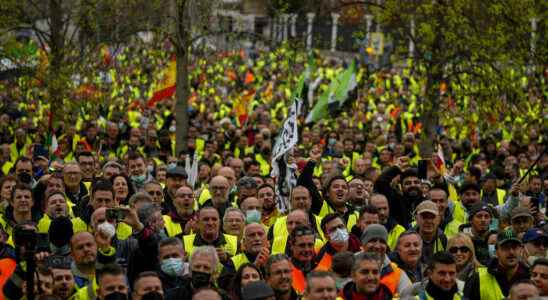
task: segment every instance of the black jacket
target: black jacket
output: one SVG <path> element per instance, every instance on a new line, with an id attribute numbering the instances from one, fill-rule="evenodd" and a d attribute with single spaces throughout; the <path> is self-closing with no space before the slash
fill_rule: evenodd
<path id="1" fill-rule="evenodd" d="M 413 212 L 415 208 L 423 199 L 422 197 L 415 199 L 410 199 L 405 196 L 398 190 L 393 188 L 391 185 L 392 180 L 397 176 L 401 174 L 401 170 L 396 166 L 392 166 L 385 169 L 376 181 L 373 188 L 378 192 L 386 196 L 388 200 L 390 212 L 390 215 L 393 216 L 398 223 L 407 228 L 413 219 Z"/>
<path id="2" fill-rule="evenodd" d="M 517 270 L 512 279 L 508 281 L 504 270 L 500 269 L 498 259 L 494 258 L 487 267 L 488 273 L 494 276 L 504 296 L 508 296 L 510 288 L 514 282 L 524 279 L 530 279 L 530 273 L 528 267 L 524 264 L 520 262 Z M 467 299 L 480 299 L 480 288 L 479 273 L 476 271 L 466 283 L 464 287 L 464 297 Z"/>

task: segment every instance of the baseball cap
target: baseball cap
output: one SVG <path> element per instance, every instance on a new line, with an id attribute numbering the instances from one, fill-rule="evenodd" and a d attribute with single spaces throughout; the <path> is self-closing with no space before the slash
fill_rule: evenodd
<path id="1" fill-rule="evenodd" d="M 469 220 L 473 218 L 475 214 L 476 214 L 482 211 L 488 212 L 492 217 L 493 215 L 491 208 L 487 204 L 479 202 L 480 203 L 476 203 L 470 208 L 470 212 L 468 217 L 469 219 Z"/>
<path id="2" fill-rule="evenodd" d="M 438 206 L 433 202 L 429 200 L 426 200 L 422 202 L 416 207 L 416 213 L 417 215 L 425 212 L 429 212 L 437 216 L 439 213 Z"/>
<path id="3" fill-rule="evenodd" d="M 501 231 L 497 236 L 497 246 L 500 246 L 506 243 L 511 242 L 515 242 L 521 244 L 522 244 L 521 240 L 516 236 L 512 230 L 503 230 L 505 231 Z"/>
<path id="4" fill-rule="evenodd" d="M 386 229 L 383 225 L 377 224 L 372 224 L 368 226 L 364 232 L 361 237 L 362 244 L 367 244 L 370 240 L 375 239 L 379 239 L 385 242 L 386 244 L 387 236 L 388 234 Z"/>
<path id="5" fill-rule="evenodd" d="M 267 284 L 263 281 L 255 281 L 249 283 L 243 287 L 242 292 L 242 300 L 257 300 L 275 296 L 273 289 Z"/>
<path id="6" fill-rule="evenodd" d="M 174 166 L 176 167 L 168 168 L 166 171 L 166 176 L 171 177 L 175 177 L 179 176 L 181 177 L 188 178 L 188 176 L 184 168 L 180 166 Z"/>
<path id="7" fill-rule="evenodd" d="M 511 212 L 511 218 L 512 220 L 518 217 L 522 217 L 523 216 L 533 218 L 533 217 L 529 209 L 524 207 L 515 207 Z"/>
<path id="8" fill-rule="evenodd" d="M 538 228 L 532 228 L 528 230 L 527 230 L 522 239 L 524 243 L 530 242 L 533 241 L 540 239 L 544 239 L 548 240 L 548 235 Z"/>

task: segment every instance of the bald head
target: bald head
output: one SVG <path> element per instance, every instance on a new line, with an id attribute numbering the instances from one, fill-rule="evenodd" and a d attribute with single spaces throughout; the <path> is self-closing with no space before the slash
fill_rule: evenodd
<path id="1" fill-rule="evenodd" d="M 219 169 L 218 174 L 218 175 L 223 176 L 229 181 L 230 187 L 234 186 L 236 182 L 236 178 L 234 170 L 230 167 L 223 167 Z"/>
<path id="2" fill-rule="evenodd" d="M 71 254 L 77 267 L 81 271 L 88 272 L 94 270 L 96 261 L 97 251 L 97 245 L 95 241 L 94 237 L 91 233 L 87 232 L 79 232 L 74 235 L 71 239 Z"/>
<path id="3" fill-rule="evenodd" d="M 104 207 L 100 207 L 93 212 L 91 216 L 91 225 L 93 230 L 95 231 L 97 227 L 97 225 L 101 223 L 106 221 L 106 210 L 108 210 Z"/>
<path id="4" fill-rule="evenodd" d="M 287 221 L 286 221 L 288 233 L 291 234 L 291 233 L 296 226 L 301 225 L 310 225 L 309 219 L 307 213 L 303 210 L 298 209 L 289 213 L 287 217 Z"/>

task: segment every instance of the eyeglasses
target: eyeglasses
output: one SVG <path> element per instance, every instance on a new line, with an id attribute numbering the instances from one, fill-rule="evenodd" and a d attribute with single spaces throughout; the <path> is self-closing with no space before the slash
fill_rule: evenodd
<path id="1" fill-rule="evenodd" d="M 449 249 L 449 252 L 453 254 L 456 254 L 458 252 L 465 253 L 469 253 L 470 251 L 470 249 L 468 247 L 464 246 L 460 247 L 453 247 Z"/>

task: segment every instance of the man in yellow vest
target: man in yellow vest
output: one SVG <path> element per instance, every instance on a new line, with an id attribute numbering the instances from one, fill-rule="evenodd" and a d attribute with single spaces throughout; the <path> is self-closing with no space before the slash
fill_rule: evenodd
<path id="1" fill-rule="evenodd" d="M 220 230 L 221 222 L 218 211 L 212 207 L 202 207 L 198 213 L 198 231 L 196 234 L 184 235 L 183 240 L 184 247 L 187 254 L 188 255 L 192 254 L 194 248 L 200 246 L 213 246 L 217 251 L 219 258 L 222 263 L 226 263 L 229 258 L 235 255 L 238 249 L 237 243 L 238 245 L 237 237 L 226 234 L 222 234 Z"/>
<path id="2" fill-rule="evenodd" d="M 494 206 L 501 205 L 503 204 L 506 195 L 506 191 L 497 187 L 497 178 L 494 173 L 489 173 L 484 176 L 482 185 L 481 196 L 481 201 L 484 203 L 490 204 Z"/>
<path id="3" fill-rule="evenodd" d="M 394 250 L 398 239 L 401 234 L 405 232 L 405 228 L 401 225 L 391 216 L 389 203 L 385 195 L 381 194 L 373 194 L 370 200 L 370 204 L 375 207 L 378 211 L 378 215 L 380 223 L 385 227 L 388 233 L 387 240 L 387 244 L 390 250 Z"/>
<path id="4" fill-rule="evenodd" d="M 496 256 L 486 267 L 480 267 L 476 273 L 465 283 L 464 290 L 464 297 L 467 299 L 473 299 L 490 300 L 501 299 L 508 296 L 510 288 L 514 282 L 524 279 L 528 279 L 530 275 L 528 268 L 520 259 L 523 248 L 521 240 L 510 230 L 506 230 L 501 232 L 497 235 Z"/>
<path id="5" fill-rule="evenodd" d="M 425 264 L 429 262 L 433 254 L 441 251 L 445 251 L 447 244 L 447 238 L 441 229 L 439 229 L 440 219 L 438 207 L 435 203 L 429 200 L 426 200 L 419 204 L 416 209 L 416 217 L 417 223 L 416 230 L 422 238 L 423 244 L 421 260 Z"/>
<path id="6" fill-rule="evenodd" d="M 242 244 L 243 252 L 234 256 L 225 264 L 219 280 L 221 287 L 224 287 L 221 281 L 231 281 L 233 277 L 239 269 L 241 265 L 251 262 L 260 267 L 264 265 L 270 254 L 269 244 L 266 238 L 266 232 L 264 226 L 256 223 L 245 225 Z M 227 288 L 230 285 L 226 285 Z"/>
<path id="7" fill-rule="evenodd" d="M 306 212 L 309 221 L 312 227 L 316 232 L 321 239 L 321 230 L 320 226 L 321 218 L 311 212 L 312 199 L 310 192 L 306 187 L 302 186 L 298 186 L 292 189 L 290 201 L 292 211 L 297 210 L 301 210 Z M 287 226 L 287 220 L 288 216 L 280 216 L 276 221 L 268 230 L 268 238 L 273 245 L 276 239 L 282 238 L 288 235 Z"/>
<path id="8" fill-rule="evenodd" d="M 436 204 L 438 208 L 440 219 L 440 224 L 439 228 L 443 231 L 447 238 L 451 238 L 453 236 L 458 233 L 459 227 L 462 223 L 455 219 L 452 210 L 447 208 L 449 207 L 448 193 L 444 189 L 437 187 L 433 187 L 429 192 L 430 200 Z"/>

